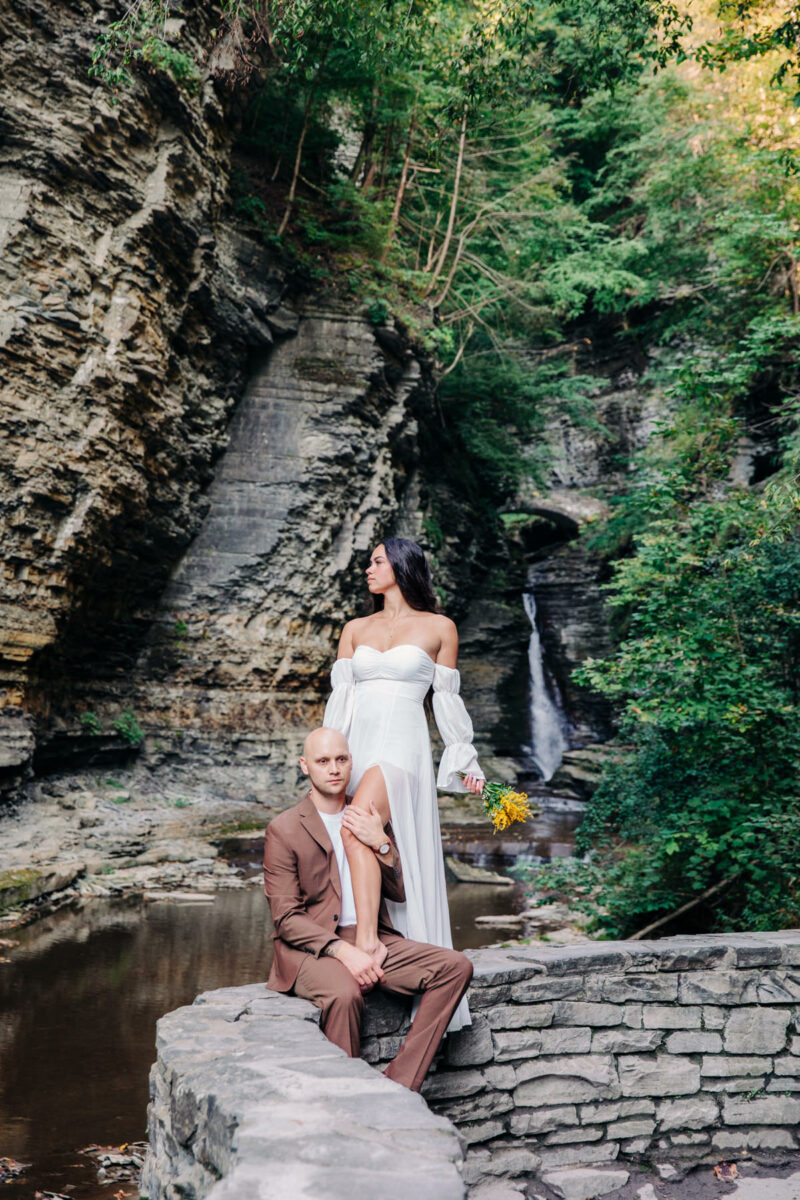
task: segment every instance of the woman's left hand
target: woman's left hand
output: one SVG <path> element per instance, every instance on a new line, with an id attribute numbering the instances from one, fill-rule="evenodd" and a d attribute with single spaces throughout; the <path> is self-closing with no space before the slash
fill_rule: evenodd
<path id="1" fill-rule="evenodd" d="M 483 787 L 485 782 L 484 778 L 471 775 L 466 775 L 463 780 L 464 784 L 468 791 L 478 795 L 482 794 Z"/>

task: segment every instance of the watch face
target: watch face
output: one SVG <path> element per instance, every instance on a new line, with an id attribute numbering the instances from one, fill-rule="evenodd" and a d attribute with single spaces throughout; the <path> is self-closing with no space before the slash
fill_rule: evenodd
<path id="1" fill-rule="evenodd" d="M 390 843 L 386 842 L 380 846 L 379 851 L 380 854 L 384 855 L 388 853 L 390 848 Z"/>

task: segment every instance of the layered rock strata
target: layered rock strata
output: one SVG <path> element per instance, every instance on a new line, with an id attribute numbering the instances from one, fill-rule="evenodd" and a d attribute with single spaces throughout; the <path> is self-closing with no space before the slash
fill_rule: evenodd
<path id="1" fill-rule="evenodd" d="M 368 1144 L 382 1171 L 383 1151 L 371 1129 L 391 1130 L 395 1145 L 408 1136 L 409 1118 L 420 1123 L 420 1158 L 402 1165 L 404 1195 L 427 1195 L 431 1179 L 441 1172 L 443 1195 L 460 1195 L 449 1171 L 456 1157 L 446 1131 L 454 1126 L 467 1149 L 461 1177 L 476 1196 L 492 1181 L 509 1180 L 519 1188 L 575 1165 L 612 1166 L 621 1181 L 621 1168 L 643 1160 L 671 1164 L 674 1176 L 691 1164 L 748 1156 L 789 1157 L 797 1153 L 800 1096 L 800 931 L 671 938 L 651 943 L 594 943 L 567 948 L 527 947 L 469 952 L 476 969 L 469 995 L 474 1024 L 448 1041 L 422 1093 L 441 1124 L 428 1128 L 415 1108 L 396 1110 L 395 1086 L 375 1075 L 371 1090 L 363 1067 L 326 1043 L 313 1025 L 315 1009 L 252 985 L 209 994 L 159 1022 L 158 1061 L 153 1070 L 149 1126 L 153 1141 L 142 1190 L 154 1200 L 170 1200 L 178 1195 L 232 1197 L 241 1181 L 294 1170 L 301 1187 L 293 1194 L 333 1200 L 347 1184 L 338 1171 L 347 1140 L 358 1162 Z M 408 1026 L 408 1009 L 399 1000 L 379 995 L 368 999 L 362 1055 L 378 1067 L 393 1057 Z M 357 1087 L 353 1122 L 338 1120 L 336 1146 L 327 1140 L 332 1108 Z"/>
<path id="2" fill-rule="evenodd" d="M 154 734 L 148 753 L 154 765 L 162 754 L 175 768 L 182 759 L 213 773 L 235 790 L 285 788 L 295 782 L 297 753 L 306 731 L 320 720 L 338 635 L 346 620 L 362 612 L 367 596 L 363 575 L 371 548 L 388 532 L 421 536 L 423 487 L 417 421 L 430 417 L 431 389 L 427 370 L 398 336 L 397 355 L 384 351 L 369 320 L 350 311 L 315 308 L 302 315 L 296 336 L 281 343 L 252 377 L 232 422 L 228 447 L 207 495 L 207 513 L 198 535 L 173 572 L 136 673 L 135 709 Z"/>
<path id="3" fill-rule="evenodd" d="M 355 310 L 322 306 L 298 315 L 286 306 L 284 277 L 264 249 L 231 221 L 228 181 L 238 95 L 206 78 L 196 94 L 185 94 L 163 76 L 141 75 L 118 102 L 87 76 L 95 33 L 118 13 L 98 0 L 75 0 L 58 7 L 17 0 L 1 18 L 0 64 L 8 97 L 0 121 L 0 240 L 5 300 L 0 311 L 4 398 L 0 499 L 5 568 L 0 584 L 0 695 L 4 704 L 0 784 L 17 784 L 31 765 L 47 771 L 85 762 L 100 750 L 125 758 L 143 731 L 150 767 L 212 761 L 224 775 L 232 762 L 244 766 L 239 792 L 286 785 L 303 730 L 319 717 L 339 627 L 361 608 L 363 563 L 373 538 L 388 531 L 422 536 L 425 511 L 423 457 L 441 462 L 436 430 L 419 437 L 418 422 L 435 425 L 428 368 L 395 328 L 375 328 Z M 447 531 L 438 566 L 440 581 L 462 597 L 476 538 L 461 514 Z M 183 47 L 195 50 L 207 33 L 198 10 L 183 27 Z M 120 732 L 118 720 L 128 710 L 136 715 Z"/>
<path id="4" fill-rule="evenodd" d="M 92 676 L 126 677 L 152 602 L 175 559 L 198 528 L 206 487 L 253 350 L 266 348 L 295 322 L 279 308 L 284 283 L 263 251 L 224 222 L 231 137 L 226 111 L 233 95 L 207 78 L 191 97 L 161 76 L 141 76 L 119 101 L 87 76 L 95 33 L 118 13 L 94 0 L 73 0 L 57 5 L 12 0 L 0 16 L 0 69 L 5 84 L 0 126 L 0 345 L 3 351 L 0 486 L 4 570 L 0 576 L 0 693 L 6 706 L 46 717 L 51 708 L 69 710 L 71 682 Z M 195 13 L 181 36 L 190 50 L 204 34 L 202 13 Z"/>

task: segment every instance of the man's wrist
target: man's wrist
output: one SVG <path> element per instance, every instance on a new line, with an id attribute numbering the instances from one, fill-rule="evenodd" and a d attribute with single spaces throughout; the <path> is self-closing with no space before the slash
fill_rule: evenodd
<path id="1" fill-rule="evenodd" d="M 336 958 L 338 955 L 338 949 L 341 944 L 341 939 L 334 939 L 327 944 L 322 951 L 323 955 Z"/>

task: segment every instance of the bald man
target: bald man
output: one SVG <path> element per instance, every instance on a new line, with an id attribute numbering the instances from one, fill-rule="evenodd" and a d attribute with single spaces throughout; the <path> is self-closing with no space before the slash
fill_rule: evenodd
<path id="1" fill-rule="evenodd" d="M 345 736 L 333 729 L 319 728 L 307 736 L 299 763 L 311 786 L 303 801 L 273 819 L 265 832 L 264 884 L 274 924 L 274 959 L 267 987 L 308 999 L 321 1009 L 320 1027 L 327 1037 L 352 1057 L 358 1057 L 365 993 L 377 986 L 404 996 L 422 995 L 408 1038 L 384 1074 L 418 1092 L 449 1022 L 472 977 L 472 963 L 460 952 L 404 939 L 391 925 L 383 898 L 404 902 L 401 861 L 388 824 L 385 828 L 374 803 L 362 811 L 347 804 L 346 791 L 353 765 Z M 381 964 L 355 945 L 356 915 L 348 863 L 342 841 L 343 827 L 375 854 L 381 871 L 382 892 L 378 923 L 380 938 L 387 951 Z M 374 767 L 370 787 L 375 788 L 375 771 L 383 778 L 380 767 Z"/>

